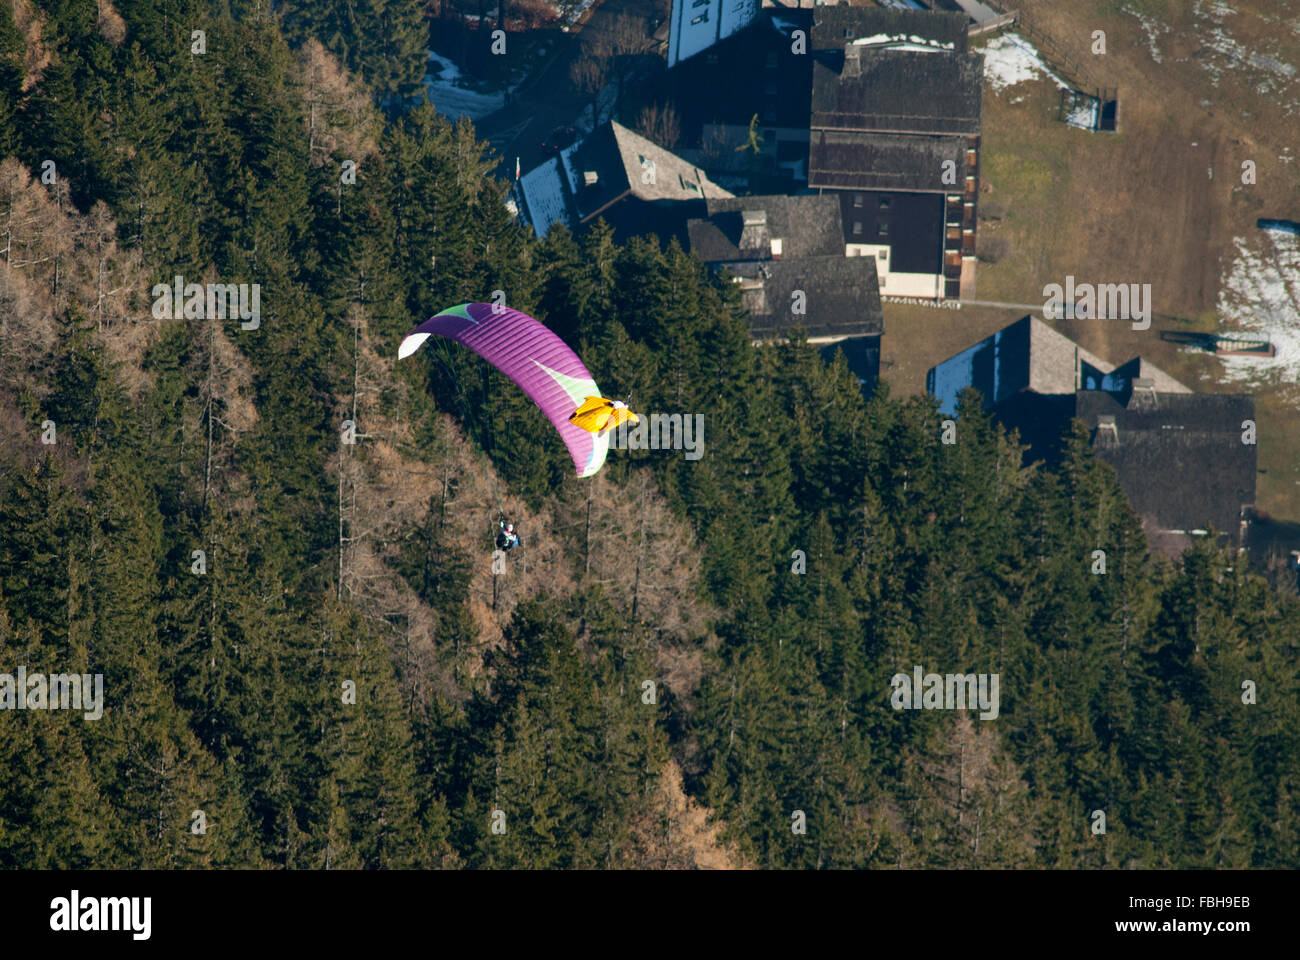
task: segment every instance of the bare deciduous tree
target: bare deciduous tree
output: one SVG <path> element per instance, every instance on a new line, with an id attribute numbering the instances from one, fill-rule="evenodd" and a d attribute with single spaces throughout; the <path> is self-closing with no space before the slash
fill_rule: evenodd
<path id="1" fill-rule="evenodd" d="M 314 167 L 323 166 L 335 153 L 359 161 L 376 150 L 372 132 L 377 128 L 377 117 L 367 94 L 357 87 L 332 54 L 313 38 L 306 42 L 299 53 L 298 66 L 308 138 L 309 163 Z"/>
<path id="2" fill-rule="evenodd" d="M 583 55 L 570 64 L 570 79 L 574 87 L 592 98 L 593 123 L 598 123 L 598 95 L 609 80 L 611 60 L 603 45 L 592 44 Z"/>
<path id="3" fill-rule="evenodd" d="M 652 104 L 642 109 L 636 128 L 639 133 L 661 146 L 671 151 L 680 141 L 680 121 L 675 107 L 671 104 Z"/>

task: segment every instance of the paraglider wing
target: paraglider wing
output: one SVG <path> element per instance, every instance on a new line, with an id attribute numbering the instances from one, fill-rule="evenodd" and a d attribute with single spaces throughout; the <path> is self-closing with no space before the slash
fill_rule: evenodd
<path id="1" fill-rule="evenodd" d="M 517 384 L 539 407 L 556 428 L 570 452 L 580 477 L 590 477 L 602 468 L 608 452 L 608 438 L 594 435 L 569 422 L 568 417 L 587 397 L 600 391 L 583 363 L 563 341 L 540 322 L 521 312 L 494 304 L 468 303 L 446 309 L 418 326 L 405 337 L 399 349 L 399 359 L 414 354 L 429 336 L 436 335 L 457 341 L 477 353 Z"/>

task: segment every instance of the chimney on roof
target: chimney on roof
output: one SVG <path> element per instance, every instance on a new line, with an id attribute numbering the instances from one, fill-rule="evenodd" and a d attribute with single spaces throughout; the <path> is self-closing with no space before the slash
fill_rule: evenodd
<path id="1" fill-rule="evenodd" d="M 751 254 L 756 258 L 770 255 L 770 237 L 767 226 L 766 211 L 762 209 L 742 210 L 742 231 L 739 243 L 739 249 L 743 252 Z"/>
<path id="2" fill-rule="evenodd" d="M 588 170 L 583 172 L 584 186 L 587 187 L 595 186 L 598 181 L 598 173 L 593 170 Z"/>
<path id="3" fill-rule="evenodd" d="M 1147 377 L 1137 377 L 1132 380 L 1132 388 L 1127 406 L 1131 409 L 1154 409 L 1157 405 L 1157 398 L 1154 379 Z"/>
<path id="4" fill-rule="evenodd" d="M 861 76 L 861 46 L 851 41 L 845 44 L 844 57 L 844 63 L 841 76 L 854 77 Z"/>
<path id="5" fill-rule="evenodd" d="M 1116 421 L 1114 415 L 1099 415 L 1098 420 L 1097 431 L 1094 440 L 1094 446 L 1118 446 L 1119 442 Z"/>

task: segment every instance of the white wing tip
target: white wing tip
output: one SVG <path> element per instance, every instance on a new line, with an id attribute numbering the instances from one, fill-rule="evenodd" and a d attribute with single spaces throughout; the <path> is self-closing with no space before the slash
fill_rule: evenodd
<path id="1" fill-rule="evenodd" d="M 426 333 L 412 333 L 404 338 L 399 347 L 398 359 L 403 359 L 415 353 L 423 343 L 431 335 Z"/>

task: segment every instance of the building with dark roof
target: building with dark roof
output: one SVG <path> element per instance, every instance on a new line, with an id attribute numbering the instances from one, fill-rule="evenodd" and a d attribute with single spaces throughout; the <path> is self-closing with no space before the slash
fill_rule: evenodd
<path id="1" fill-rule="evenodd" d="M 951 162 L 959 180 L 964 178 L 966 159 L 966 140 L 962 137 L 942 137 L 891 135 L 822 129 L 812 136 L 810 146 L 809 181 L 826 190 L 872 190 L 888 192 L 920 192 L 946 194 L 950 185 L 943 182 L 945 164 Z"/>
<path id="2" fill-rule="evenodd" d="M 665 238 L 675 235 L 685 241 L 684 224 L 689 217 L 705 215 L 707 199 L 731 197 L 730 193 L 712 182 L 700 168 L 611 120 L 556 156 L 523 175 L 514 189 L 516 206 L 540 238 L 558 221 L 576 230 L 601 216 L 610 223 L 619 239 L 650 232 Z"/>
<path id="3" fill-rule="evenodd" d="M 870 336 L 878 339 L 883 330 L 883 316 L 873 263 L 870 259 L 826 256 L 792 260 L 716 262 L 715 267 L 729 271 L 739 285 L 755 338 L 785 337 L 798 327 L 805 330 L 811 343 L 830 344 L 850 337 Z"/>
<path id="4" fill-rule="evenodd" d="M 687 222 L 690 250 L 717 271 L 725 271 L 739 287 L 743 304 L 749 315 L 751 333 L 757 340 L 786 337 L 798 327 L 827 354 L 843 348 L 852 369 L 868 390 L 874 387 L 879 372 L 879 343 L 883 330 L 883 315 L 874 259 L 845 256 L 838 200 L 828 196 L 764 196 L 708 200 L 706 204 L 707 216 Z"/>
<path id="5" fill-rule="evenodd" d="M 1256 419 L 1253 396 L 1164 393 L 1140 386 L 1125 393 L 1080 390 L 1075 396 L 1074 416 L 1090 430 L 1094 454 L 1115 468 L 1122 487 L 1142 521 L 1154 549 L 1164 553 L 1180 553 L 1193 538 L 1207 536 L 1211 530 L 1235 546 L 1244 546 L 1256 499 L 1257 445 L 1243 442 L 1243 422 Z"/>
<path id="6" fill-rule="evenodd" d="M 1244 546 L 1255 497 L 1257 447 L 1243 441 L 1244 421 L 1254 421 L 1254 400 L 1251 396 L 1198 394 L 1139 356 L 1117 366 L 1096 356 L 1034 317 L 1028 316 L 930 369 L 926 386 L 945 414 L 954 415 L 959 392 L 970 386 L 980 391 L 984 406 L 1028 445 L 1025 461 L 1056 460 L 1071 419 L 1079 419 L 1089 430 L 1095 454 L 1116 468 L 1119 481 L 1142 520 L 1153 550 L 1175 554 L 1212 529 L 1235 546 Z"/>
<path id="7" fill-rule="evenodd" d="M 954 53 L 944 47 L 895 41 L 883 34 L 846 42 L 841 51 L 822 51 L 815 55 L 810 109 L 812 130 L 838 130 L 930 136 L 940 135 L 978 136 L 982 98 L 982 54 Z"/>
<path id="8" fill-rule="evenodd" d="M 841 50 L 845 40 L 882 35 L 931 43 L 957 53 L 966 53 L 968 41 L 968 18 L 964 15 L 922 10 L 883 9 L 876 7 L 857 7 L 843 4 L 816 7 L 816 26 L 811 38 L 812 50 Z"/>
<path id="9" fill-rule="evenodd" d="M 967 52 L 967 16 L 963 14 L 837 6 L 817 9 L 812 30 L 813 64 L 810 97 L 809 187 L 841 195 L 845 240 L 851 254 L 876 258 L 884 295 L 955 298 L 973 290 L 982 98 L 982 55 Z"/>
<path id="10" fill-rule="evenodd" d="M 847 254 L 875 259 L 881 292 L 886 296 L 939 298 L 969 295 L 974 289 L 983 57 L 967 50 L 967 13 L 820 5 L 810 9 L 764 8 L 749 26 L 666 72 L 653 99 L 672 102 L 680 117 L 683 157 L 707 170 L 719 184 L 742 193 L 758 184 L 761 192 L 814 190 L 839 196 Z"/>
<path id="11" fill-rule="evenodd" d="M 837 198 L 815 195 L 793 196 L 771 196 L 712 199 L 706 201 L 706 218 L 690 220 L 687 225 L 690 250 L 706 262 L 717 262 L 756 259 L 801 259 L 809 257 L 844 256 L 844 245 Z"/>

